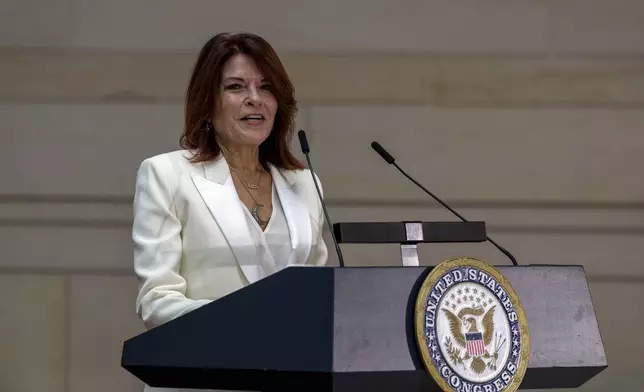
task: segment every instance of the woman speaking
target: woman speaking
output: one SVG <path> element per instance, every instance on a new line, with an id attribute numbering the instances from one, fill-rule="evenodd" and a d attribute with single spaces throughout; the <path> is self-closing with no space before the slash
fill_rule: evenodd
<path id="1" fill-rule="evenodd" d="M 297 107 L 292 84 L 275 51 L 264 39 L 252 34 L 219 34 L 210 39 L 200 51 L 190 78 L 186 94 L 184 128 L 180 140 L 181 149 L 145 159 L 138 168 L 134 201 L 134 216 L 132 236 L 134 244 L 134 269 L 139 282 L 136 310 L 148 330 L 160 325 L 291 265 L 326 265 L 327 251 L 322 235 L 323 212 L 310 171 L 293 156 L 289 147 L 294 130 Z M 146 391 L 169 390 L 146 387 Z"/>

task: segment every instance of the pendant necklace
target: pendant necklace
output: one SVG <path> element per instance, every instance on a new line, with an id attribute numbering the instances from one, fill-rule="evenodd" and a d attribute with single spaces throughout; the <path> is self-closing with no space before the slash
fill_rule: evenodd
<path id="1" fill-rule="evenodd" d="M 248 182 L 242 177 L 241 173 L 235 169 L 231 168 L 237 175 L 237 176 L 243 183 L 244 187 L 253 200 L 255 205 L 251 209 L 251 214 L 258 224 L 263 227 L 269 222 L 262 220 L 259 214 L 259 209 L 265 206 L 258 201 L 248 189 L 254 189 L 258 191 L 258 198 L 261 182 L 262 177 L 262 173 L 260 171 L 259 177 L 258 184 L 252 184 Z"/>

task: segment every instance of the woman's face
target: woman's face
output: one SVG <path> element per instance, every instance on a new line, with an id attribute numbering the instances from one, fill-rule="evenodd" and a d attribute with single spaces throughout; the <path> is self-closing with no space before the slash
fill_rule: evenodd
<path id="1" fill-rule="evenodd" d="M 270 86 L 251 58 L 245 55 L 237 54 L 230 58 L 223 68 L 218 102 L 214 112 L 213 124 L 219 138 L 227 147 L 252 146 L 259 146 L 269 135 L 272 129 L 278 104 Z"/>

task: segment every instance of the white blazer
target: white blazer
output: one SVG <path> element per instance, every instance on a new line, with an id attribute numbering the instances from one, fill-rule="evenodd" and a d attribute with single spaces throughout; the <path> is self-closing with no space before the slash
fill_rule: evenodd
<path id="1" fill-rule="evenodd" d="M 229 171 L 228 165 L 224 158 L 205 163 L 191 163 L 188 159 L 191 155 L 189 151 L 179 150 L 155 156 L 144 160 L 138 169 L 134 201 L 134 216 L 132 236 L 134 244 L 134 270 L 139 282 L 139 291 L 136 300 L 136 311 L 148 329 L 153 328 L 277 272 L 277 267 L 271 258 L 258 259 L 255 245 Z M 287 171 L 268 165 L 286 218 L 291 240 L 291 254 L 287 265 L 326 265 L 328 253 L 322 235 L 324 221 L 322 208 L 309 170 Z M 147 391 L 168 389 L 154 389 L 147 387 Z M 320 189 L 320 180 L 316 177 Z"/>

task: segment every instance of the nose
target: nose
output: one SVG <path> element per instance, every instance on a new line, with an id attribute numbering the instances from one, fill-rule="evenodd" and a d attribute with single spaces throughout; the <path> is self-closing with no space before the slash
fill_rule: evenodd
<path id="1" fill-rule="evenodd" d="M 249 89 L 249 93 L 247 97 L 246 98 L 245 103 L 247 106 L 256 107 L 260 105 L 262 103 L 259 92 L 258 92 L 257 88 L 253 87 Z"/>

